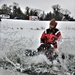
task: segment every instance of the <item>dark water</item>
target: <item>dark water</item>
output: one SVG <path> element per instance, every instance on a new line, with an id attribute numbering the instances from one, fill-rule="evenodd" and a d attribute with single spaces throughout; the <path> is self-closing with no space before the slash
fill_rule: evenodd
<path id="1" fill-rule="evenodd" d="M 63 53 L 59 58 L 60 62 L 59 62 L 56 60 L 55 60 L 52 62 L 48 60 L 44 54 L 42 54 L 34 56 L 26 56 L 26 50 L 18 50 L 20 51 L 11 52 L 7 53 L 7 57 L 0 58 L 0 68 L 7 70 L 14 71 L 15 71 L 22 74 L 35 75 L 75 75 L 74 71 L 75 73 L 75 56 L 74 55 L 66 54 L 63 55 Z"/>

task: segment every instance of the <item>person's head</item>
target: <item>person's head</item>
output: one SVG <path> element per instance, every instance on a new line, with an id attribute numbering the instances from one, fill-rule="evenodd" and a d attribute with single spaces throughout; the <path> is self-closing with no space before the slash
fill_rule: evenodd
<path id="1" fill-rule="evenodd" d="M 51 19 L 50 24 L 50 29 L 54 29 L 57 25 L 57 21 L 56 23 L 55 19 Z"/>

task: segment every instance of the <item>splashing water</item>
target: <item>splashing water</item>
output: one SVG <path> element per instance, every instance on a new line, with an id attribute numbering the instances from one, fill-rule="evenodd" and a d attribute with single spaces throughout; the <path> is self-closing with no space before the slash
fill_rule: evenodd
<path id="1" fill-rule="evenodd" d="M 48 60 L 44 54 L 42 54 L 31 56 L 26 56 L 25 54 L 26 50 L 20 50 L 18 51 L 7 53 L 7 56 L 2 59 L 0 59 L 0 67 L 4 68 L 2 69 L 7 69 L 14 70 L 24 73 L 26 73 L 30 75 L 32 74 L 32 75 L 36 74 L 37 75 L 46 75 L 44 74 L 48 75 L 52 74 L 57 75 L 69 75 L 74 74 L 75 70 L 75 65 L 74 60 L 75 62 L 75 56 L 73 55 L 65 54 L 64 53 L 65 57 L 63 60 L 60 55 L 59 59 L 60 61 L 61 62 L 57 62 L 57 60 L 55 60 L 52 62 Z M 5 64 L 2 64 L 3 62 Z M 2 60 L 2 63 L 1 62 Z"/>

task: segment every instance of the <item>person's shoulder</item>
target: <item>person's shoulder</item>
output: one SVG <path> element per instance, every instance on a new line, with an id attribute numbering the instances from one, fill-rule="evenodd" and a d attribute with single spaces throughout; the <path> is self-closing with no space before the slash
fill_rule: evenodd
<path id="1" fill-rule="evenodd" d="M 54 29 L 57 31 L 59 31 L 59 29 L 57 28 Z"/>
<path id="2" fill-rule="evenodd" d="M 50 28 L 47 28 L 46 31 L 50 30 Z"/>
<path id="3" fill-rule="evenodd" d="M 44 32 L 47 33 L 50 29 L 48 27 L 47 30 L 46 28 Z"/>

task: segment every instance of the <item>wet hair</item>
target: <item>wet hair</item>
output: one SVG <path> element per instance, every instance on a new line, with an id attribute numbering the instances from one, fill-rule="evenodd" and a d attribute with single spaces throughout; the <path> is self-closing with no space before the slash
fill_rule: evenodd
<path id="1" fill-rule="evenodd" d="M 51 19 L 50 24 L 51 25 L 56 26 L 56 24 L 55 19 Z"/>

